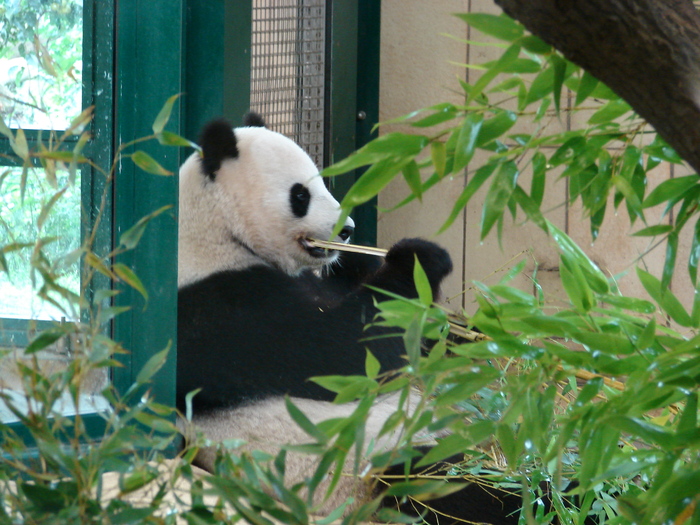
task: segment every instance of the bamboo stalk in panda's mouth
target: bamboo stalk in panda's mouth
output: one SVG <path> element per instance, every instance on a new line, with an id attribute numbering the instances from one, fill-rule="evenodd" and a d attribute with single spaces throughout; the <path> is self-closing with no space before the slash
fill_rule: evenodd
<path id="1" fill-rule="evenodd" d="M 345 251 L 381 257 L 385 257 L 388 250 L 380 248 L 363 246 L 344 243 L 340 242 L 319 240 L 311 238 L 307 238 L 306 240 L 311 246 L 331 250 Z"/>

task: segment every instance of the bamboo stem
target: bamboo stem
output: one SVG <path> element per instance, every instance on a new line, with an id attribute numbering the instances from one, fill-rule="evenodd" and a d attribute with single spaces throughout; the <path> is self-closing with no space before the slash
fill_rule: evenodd
<path id="1" fill-rule="evenodd" d="M 307 241 L 311 246 L 332 250 L 344 251 L 381 257 L 385 257 L 388 250 L 380 248 L 370 247 L 332 241 L 324 241 L 311 238 L 306 238 Z"/>

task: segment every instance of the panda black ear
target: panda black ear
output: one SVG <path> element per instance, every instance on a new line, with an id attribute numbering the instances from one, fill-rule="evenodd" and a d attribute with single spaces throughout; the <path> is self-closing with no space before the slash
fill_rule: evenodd
<path id="1" fill-rule="evenodd" d="M 201 160 L 203 171 L 213 180 L 215 176 L 215 172 L 221 167 L 221 162 L 227 158 L 237 158 L 239 154 L 236 138 L 232 127 L 229 122 L 224 119 L 217 119 L 208 123 L 203 129 L 200 135 L 199 144 L 201 146 L 203 155 Z"/>
<path id="2" fill-rule="evenodd" d="M 259 127 L 266 127 L 264 119 L 258 114 L 254 112 L 250 112 L 245 115 L 244 120 L 244 126 Z"/>

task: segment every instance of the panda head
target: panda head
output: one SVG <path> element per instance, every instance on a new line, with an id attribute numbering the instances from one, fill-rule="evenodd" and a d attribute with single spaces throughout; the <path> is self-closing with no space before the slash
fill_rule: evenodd
<path id="1" fill-rule="evenodd" d="M 234 129 L 224 120 L 211 121 L 203 130 L 200 139 L 202 155 L 194 154 L 184 163 L 180 171 L 180 191 L 179 284 L 183 285 L 200 279 L 214 272 L 228 269 L 241 270 L 256 264 L 269 265 L 293 276 L 306 269 L 323 267 L 337 260 L 337 252 L 314 248 L 307 242 L 308 238 L 329 239 L 340 216 L 339 203 L 329 192 L 312 160 L 296 143 L 280 134 L 267 129 L 259 115 L 251 114 L 246 117 L 244 127 Z M 337 239 L 347 243 L 355 225 L 349 217 Z"/>

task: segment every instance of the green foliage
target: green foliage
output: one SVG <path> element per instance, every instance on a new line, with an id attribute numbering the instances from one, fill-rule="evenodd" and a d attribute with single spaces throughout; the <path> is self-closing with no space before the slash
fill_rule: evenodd
<path id="1" fill-rule="evenodd" d="M 501 58 L 482 65 L 466 65 L 482 71 L 473 84 L 461 83 L 465 104 L 440 103 L 391 121 L 392 130 L 323 172 L 329 178 L 362 166 L 370 166 L 340 205 L 345 211 L 372 198 L 401 172 L 410 192 L 397 208 L 422 197 L 436 184 L 467 169 L 468 182 L 440 231 L 447 229 L 480 188 L 486 188 L 479 233 L 482 239 L 496 228 L 499 241 L 506 214 L 521 215 L 550 235 L 559 249 L 562 286 L 570 305 L 550 310 L 534 275 L 535 296 L 508 285 L 522 265 L 495 286 L 474 282 L 478 312 L 460 324 L 478 327 L 484 333 L 473 343 L 457 344 L 441 339 L 427 357 L 417 357 L 410 346 L 446 322 L 445 314 L 422 301 L 390 301 L 380 305 L 383 323 L 405 329 L 411 376 L 426 394 L 426 429 L 449 428 L 449 436 L 439 440 L 426 462 L 469 451 L 485 440 L 495 440 L 506 461 L 501 467 L 535 502 L 539 480 L 552 480 L 554 511 L 564 523 L 582 523 L 586 514 L 611 523 L 696 523 L 700 518 L 697 473 L 700 467 L 697 397 L 700 383 L 697 329 L 700 325 L 700 299 L 688 310 L 669 289 L 678 257 L 680 231 L 689 226 L 694 233 L 686 268 L 695 286 L 700 255 L 699 187 L 697 174 L 671 179 L 650 190 L 647 173 L 663 162 L 679 164 L 683 161 L 659 136 L 652 134 L 624 100 L 507 17 L 482 14 L 457 15 L 483 33 L 503 41 Z M 636 272 L 651 300 L 622 296 L 615 285 L 566 234 L 544 218 L 543 202 L 547 177 L 567 178 L 570 202 L 578 201 L 587 215 L 594 241 L 603 227 L 607 202 L 626 211 L 639 236 L 657 237 L 666 242 L 666 262 L 658 278 L 640 267 Z M 564 89 L 574 93 L 574 105 L 565 111 L 587 115 L 585 127 L 549 134 L 547 123 L 562 118 Z M 662 204 L 665 224 L 649 224 L 646 211 Z M 525 506 L 528 523 L 546 523 L 552 518 Z M 449 420 L 457 405 L 470 416 Z M 573 478 L 579 483 L 570 495 L 561 492 Z M 532 181 L 527 189 L 519 175 L 531 170 Z M 483 163 L 472 162 L 479 149 L 487 155 Z M 684 334 L 669 328 L 667 320 L 689 332 Z M 579 506 L 562 503 L 575 493 Z M 462 327 L 451 325 L 453 333 L 465 333 Z M 519 132 L 524 121 L 533 132 Z M 406 132 L 396 131 L 398 124 L 409 128 Z"/>

